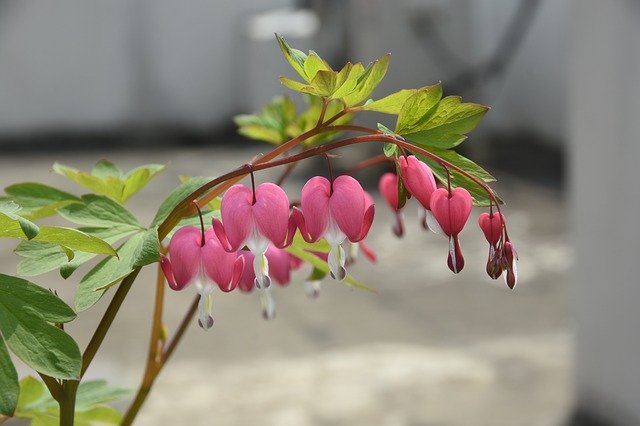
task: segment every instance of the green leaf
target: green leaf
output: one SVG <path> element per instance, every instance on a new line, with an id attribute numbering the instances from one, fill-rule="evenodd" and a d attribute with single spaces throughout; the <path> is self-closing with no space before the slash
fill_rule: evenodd
<path id="1" fill-rule="evenodd" d="M 56 210 L 72 203 L 79 202 L 79 198 L 73 195 L 49 186 L 43 184 L 27 182 L 23 183 L 15 184 L 5 188 L 5 192 L 9 195 L 12 200 L 22 207 L 22 210 L 18 213 L 26 219 L 33 220 L 50 216 L 55 214 Z"/>
<path id="2" fill-rule="evenodd" d="M 355 89 L 358 83 L 358 79 L 364 71 L 364 69 L 361 64 L 355 64 L 347 63 L 336 76 L 335 88 L 330 97 L 332 99 L 340 99 L 352 93 Z"/>
<path id="3" fill-rule="evenodd" d="M 71 379 L 77 379 L 80 373 L 81 359 L 79 348 L 73 339 L 63 331 L 48 322 L 64 323 L 75 319 L 75 313 L 54 294 L 28 281 L 15 277 L 0 274 L 0 332 L 7 345 L 25 364 L 38 371 L 56 378 Z"/>
<path id="4" fill-rule="evenodd" d="M 149 164 L 138 167 L 128 172 L 124 177 L 124 187 L 121 198 L 124 203 L 149 183 L 149 181 L 166 169 L 164 165 L 156 164 Z"/>
<path id="5" fill-rule="evenodd" d="M 286 60 L 299 75 L 308 82 L 312 79 L 308 77 L 305 71 L 305 62 L 307 58 L 307 55 L 301 51 L 290 47 L 284 38 L 277 34 L 276 33 L 276 37 L 281 50 Z"/>
<path id="6" fill-rule="evenodd" d="M 31 376 L 28 376 L 19 381 L 20 392 L 16 412 L 18 415 L 22 412 L 29 411 L 33 407 L 41 406 L 43 403 L 48 405 L 55 404 L 55 402 L 51 396 L 46 392 L 44 384 Z"/>
<path id="7" fill-rule="evenodd" d="M 338 77 L 336 72 L 327 70 L 319 70 L 309 85 L 305 87 L 302 91 L 308 93 L 320 96 L 330 96 L 336 89 Z"/>
<path id="8" fill-rule="evenodd" d="M 245 136 L 253 139 L 262 140 L 270 143 L 279 144 L 287 140 L 288 137 L 286 129 L 296 119 L 296 110 L 295 103 L 288 97 L 280 95 L 264 106 L 260 113 L 256 115 L 241 115 L 234 117 L 234 121 L 239 127 L 239 133 Z"/>
<path id="9" fill-rule="evenodd" d="M 131 393 L 129 389 L 111 386 L 104 380 L 95 380 L 91 381 L 83 382 L 79 385 L 76 402 L 76 409 L 80 411 L 88 410 L 97 405 L 126 397 Z"/>
<path id="10" fill-rule="evenodd" d="M 158 226 L 166 219 L 174 208 L 186 197 L 197 189 L 213 179 L 214 178 L 202 177 L 194 177 L 183 183 L 172 191 L 169 195 L 163 202 L 159 208 L 152 222 L 152 226 Z"/>
<path id="11" fill-rule="evenodd" d="M 420 89 L 415 93 L 407 98 L 399 112 L 395 132 L 398 134 L 403 135 L 416 129 L 421 129 L 421 124 L 427 120 L 435 110 L 442 96 L 442 85 L 439 83 L 432 86 L 428 86 Z"/>
<path id="12" fill-rule="evenodd" d="M 96 227 L 111 227 L 116 226 L 120 228 L 129 228 L 133 230 L 139 230 L 143 228 L 133 214 L 120 204 L 105 196 L 90 194 L 82 196 L 82 203 L 71 204 L 59 210 L 60 216 L 73 223 L 81 225 Z"/>
<path id="13" fill-rule="evenodd" d="M 21 210 L 21 207 L 12 201 L 2 200 L 4 201 L 0 201 L 0 237 L 24 238 L 31 239 L 35 238 L 40 231 L 39 227 L 35 224 L 24 218 L 17 213 Z"/>
<path id="14" fill-rule="evenodd" d="M 75 422 L 76 426 L 91 426 L 97 424 L 108 424 L 119 425 L 122 419 L 122 414 L 117 410 L 111 407 L 105 406 L 97 406 L 85 411 L 77 412 L 75 416 Z"/>
<path id="15" fill-rule="evenodd" d="M 442 149 L 449 149 L 458 145 L 466 139 L 465 135 L 475 128 L 488 110 L 488 107 L 482 105 L 471 103 L 461 103 L 460 97 L 449 96 L 440 101 L 433 112 L 426 121 L 421 122 L 418 126 L 399 132 L 403 136 L 421 146 L 426 147 L 434 147 Z"/>
<path id="16" fill-rule="evenodd" d="M 83 277 L 77 288 L 75 296 L 75 306 L 78 311 L 87 310 L 97 302 L 108 288 L 116 284 L 130 274 L 137 268 L 155 262 L 159 261 L 159 245 L 156 227 L 146 231 L 135 234 L 118 249 L 118 257 L 107 258 L 100 262 Z"/>
<path id="17" fill-rule="evenodd" d="M 409 97 L 418 92 L 418 89 L 403 89 L 378 100 L 367 103 L 361 107 L 364 110 L 373 111 L 395 115 L 399 114 L 402 107 Z"/>
<path id="18" fill-rule="evenodd" d="M 105 381 L 99 380 L 95 381 L 82 382 L 77 390 L 75 421 L 75 426 L 102 424 L 119 424 L 122 417 L 121 413 L 114 409 L 103 404 L 126 396 L 130 393 L 128 390 L 109 386 Z M 34 424 L 58 426 L 59 408 L 56 402 L 45 390 L 44 384 L 32 377 L 27 377 L 20 382 L 20 397 L 16 411 L 15 417 L 31 419 Z"/>
<path id="19" fill-rule="evenodd" d="M 429 151 L 441 158 L 459 167 L 473 176 L 485 182 L 491 182 L 496 180 L 488 172 L 472 161 L 464 157 L 452 150 L 442 150 L 435 148 L 430 148 Z M 477 183 L 465 176 L 454 170 L 451 170 L 451 181 L 452 187 L 463 187 L 469 191 L 473 199 L 474 206 L 488 207 L 490 203 L 490 199 L 486 191 Z M 434 160 L 416 153 L 418 158 L 428 164 L 437 179 L 447 186 L 447 174 L 444 168 Z M 501 204 L 502 201 L 498 196 L 498 200 Z"/>
<path id="20" fill-rule="evenodd" d="M 18 376 L 7 349 L 2 338 L 0 336 L 0 414 L 11 417 L 13 415 L 19 399 L 20 389 L 18 381 Z"/>
<path id="21" fill-rule="evenodd" d="M 287 248 L 288 252 L 297 257 L 310 264 L 315 268 L 319 269 L 325 273 L 329 273 L 329 268 L 326 262 L 315 255 L 306 251 L 299 247 L 292 245 Z M 343 283 L 352 288 L 356 288 L 373 292 L 375 291 L 366 285 L 358 281 L 348 274 L 344 279 Z"/>
<path id="22" fill-rule="evenodd" d="M 386 74 L 388 67 L 390 58 L 390 54 L 386 54 L 369 65 L 365 71 L 359 75 L 354 91 L 343 98 L 347 107 L 349 107 L 358 104 L 367 98 L 379 84 Z"/>
<path id="23" fill-rule="evenodd" d="M 66 177 L 79 185 L 84 187 L 98 194 L 105 195 L 117 201 L 121 201 L 121 197 L 124 187 L 124 182 L 119 178 L 111 176 L 107 176 L 104 178 L 94 176 L 71 167 L 66 166 L 59 163 L 55 163 L 52 168 L 54 172 Z"/>
<path id="24" fill-rule="evenodd" d="M 292 90 L 300 92 L 304 92 L 305 88 L 309 87 L 308 85 L 288 78 L 284 76 L 280 76 L 279 79 L 280 83 L 284 86 Z"/>
<path id="25" fill-rule="evenodd" d="M 18 264 L 17 271 L 19 276 L 33 276 L 42 274 L 50 271 L 59 268 L 61 276 L 66 279 L 81 265 L 95 257 L 96 255 L 92 253 L 80 252 L 74 254 L 73 260 L 69 261 L 68 256 L 61 250 L 61 246 L 50 243 L 31 240 L 33 241 L 24 241 L 19 244 L 14 251 L 18 255 L 25 258 Z M 107 243 L 112 244 L 134 232 L 131 228 L 124 228 L 113 227 L 109 228 L 79 228 L 78 230 L 85 233 L 102 239 Z"/>
<path id="26" fill-rule="evenodd" d="M 50 227 L 42 226 L 32 240 L 52 243 L 64 246 L 63 250 L 68 253 L 67 249 L 71 249 L 100 254 L 115 255 L 115 252 L 109 244 L 98 238 L 74 229 L 61 227 Z M 23 239 L 28 239 L 24 232 L 24 225 L 17 220 L 13 219 L 5 214 L 0 212 L 0 237 L 5 237 Z"/>
<path id="27" fill-rule="evenodd" d="M 94 166 L 90 174 L 101 179 L 105 179 L 109 177 L 120 179 L 122 175 L 122 171 L 114 164 L 104 159 L 100 159 Z"/>
<path id="28" fill-rule="evenodd" d="M 104 195 L 121 204 L 125 202 L 132 196 L 145 186 L 149 181 L 164 169 L 164 165 L 151 164 L 138 167 L 123 175 L 122 171 L 116 166 L 106 160 L 100 160 L 96 164 L 90 174 L 78 170 L 58 163 L 54 163 L 53 171 L 66 177 L 80 185 L 91 190 L 97 194 Z"/>
<path id="29" fill-rule="evenodd" d="M 305 74 L 308 78 L 312 80 L 316 76 L 317 72 L 321 70 L 328 71 L 333 71 L 329 65 L 313 51 L 310 51 L 304 62 L 304 70 Z"/>

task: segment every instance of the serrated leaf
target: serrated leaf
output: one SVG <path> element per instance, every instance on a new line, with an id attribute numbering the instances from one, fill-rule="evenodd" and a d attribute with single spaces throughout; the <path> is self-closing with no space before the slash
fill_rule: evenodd
<path id="1" fill-rule="evenodd" d="M 424 121 L 420 125 L 401 134 L 408 139 L 423 147 L 434 147 L 442 149 L 449 149 L 458 145 L 466 139 L 465 135 L 476 127 L 488 110 L 488 107 L 482 105 L 471 103 L 461 103 L 460 97 L 449 96 L 440 101 L 431 115 L 428 120 Z"/>
<path id="2" fill-rule="evenodd" d="M 60 329 L 49 324 L 49 322 L 69 322 L 75 318 L 75 313 L 54 294 L 28 281 L 0 273 L 0 332 L 10 350 L 30 367 L 38 371 L 56 378 L 71 379 L 76 379 L 79 375 L 81 364 L 81 356 L 78 346 L 70 336 Z"/>
<path id="3" fill-rule="evenodd" d="M 5 191 L 10 197 L 14 201 L 22 207 L 22 210 L 18 213 L 26 219 L 33 220 L 54 215 L 57 209 L 69 204 L 81 201 L 78 197 L 55 188 L 39 183 L 26 182 L 12 185 L 6 188 Z"/>
<path id="4" fill-rule="evenodd" d="M 288 44 L 284 38 L 277 34 L 276 33 L 276 37 L 280 48 L 286 60 L 299 75 L 308 82 L 312 79 L 307 76 L 304 68 L 307 55 L 303 52 L 299 50 L 291 48 Z"/>
<path id="5" fill-rule="evenodd" d="M 442 85 L 439 83 L 432 86 L 428 86 L 420 89 L 415 93 L 407 98 L 399 112 L 395 130 L 395 133 L 403 135 L 416 129 L 420 129 L 422 123 L 428 120 L 436 109 L 439 102 L 442 96 Z"/>
<path id="6" fill-rule="evenodd" d="M 293 245 L 292 245 L 287 248 L 288 252 L 297 257 L 310 264 L 314 267 L 326 273 L 329 273 L 329 268 L 327 263 L 318 257 L 313 254 Z M 375 292 L 375 291 L 366 285 L 354 279 L 351 275 L 347 275 L 344 280 L 343 283 L 350 287 Z"/>
<path id="7" fill-rule="evenodd" d="M 409 97 L 417 93 L 418 89 L 403 89 L 378 100 L 367 103 L 361 107 L 364 110 L 373 111 L 395 115 L 399 114 L 402 107 Z"/>
<path id="8" fill-rule="evenodd" d="M 15 410 L 19 400 L 20 388 L 18 380 L 18 376 L 5 344 L 1 336 L 0 337 L 0 414 L 11 417 Z"/>
<path id="9" fill-rule="evenodd" d="M 355 89 L 348 95 L 344 97 L 344 101 L 347 107 L 356 105 L 365 100 L 369 96 L 382 80 L 386 74 L 388 67 L 390 58 L 390 54 L 386 54 L 369 65 L 366 70 L 359 74 Z"/>
<path id="10" fill-rule="evenodd" d="M 146 231 L 135 234 L 118 249 L 118 257 L 106 258 L 89 271 L 81 280 L 77 288 L 75 296 L 75 306 L 78 311 L 87 310 L 97 302 L 108 288 L 116 284 L 133 272 L 137 268 L 155 262 L 159 259 L 159 244 L 157 240 L 157 227 Z"/>
<path id="11" fill-rule="evenodd" d="M 186 197 L 194 191 L 214 178 L 202 177 L 194 177 L 183 183 L 173 190 L 160 206 L 152 222 L 152 226 L 158 226 L 164 221 L 175 207 Z"/>
<path id="12" fill-rule="evenodd" d="M 495 178 L 482 168 L 472 161 L 451 150 L 443 150 L 432 148 L 428 150 L 443 159 L 459 167 L 475 177 L 485 182 L 490 182 L 495 181 Z M 490 203 L 490 198 L 485 190 L 477 183 L 465 176 L 454 170 L 451 170 L 451 181 L 452 187 L 463 187 L 469 191 L 473 199 L 474 206 L 488 207 Z M 445 185 L 447 185 L 447 174 L 444 168 L 434 160 L 416 153 L 418 158 L 428 164 L 437 179 Z M 499 203 L 503 201 L 498 197 Z"/>
<path id="13" fill-rule="evenodd" d="M 124 228 L 128 227 L 134 230 L 140 230 L 142 227 L 134 215 L 123 206 L 110 198 L 102 195 L 89 194 L 82 196 L 82 203 L 71 204 L 59 210 L 60 216 L 73 223 L 86 226 L 101 227 L 115 227 Z"/>

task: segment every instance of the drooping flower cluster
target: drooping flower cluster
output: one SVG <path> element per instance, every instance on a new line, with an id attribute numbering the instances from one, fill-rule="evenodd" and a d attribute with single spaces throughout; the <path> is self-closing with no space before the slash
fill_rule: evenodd
<path id="1" fill-rule="evenodd" d="M 424 209 L 423 225 L 437 234 L 446 235 L 449 241 L 448 266 L 455 274 L 464 268 L 464 257 L 460 246 L 459 235 L 469 218 L 472 208 L 472 198 L 469 192 L 462 187 L 452 188 L 437 188 L 434 176 L 429 166 L 413 155 L 398 157 L 398 163 L 401 179 L 389 172 L 382 175 L 379 184 L 380 192 L 395 213 L 399 224 L 402 223 L 398 204 L 400 184 L 419 202 Z M 495 280 L 506 270 L 505 280 L 511 289 L 515 286 L 517 279 L 517 255 L 506 233 L 505 221 L 503 213 L 481 213 L 478 223 L 490 245 L 490 250 L 486 273 Z M 401 229 L 397 224 L 393 230 L 396 235 L 401 236 L 396 230 Z"/>
<path id="2" fill-rule="evenodd" d="M 346 267 L 361 249 L 370 260 L 375 261 L 375 253 L 363 243 L 374 220 L 375 208 L 373 200 L 356 179 L 347 174 L 333 179 L 317 176 L 308 180 L 302 188 L 299 202 L 292 208 L 284 189 L 270 182 L 249 188 L 239 183 L 228 189 L 222 198 L 220 210 L 221 220 L 214 218 L 210 229 L 187 226 L 177 231 L 169 243 L 168 256 L 162 256 L 162 268 L 172 289 L 180 290 L 193 282 L 200 297 L 198 316 L 200 325 L 207 330 L 213 324 L 211 295 L 216 287 L 227 293 L 237 287 L 247 294 L 257 287 L 260 291 L 264 318 L 269 319 L 275 317 L 275 305 L 271 291 L 272 281 L 284 286 L 290 282 L 290 273 L 304 262 L 287 251 L 297 231 L 308 245 L 324 239 L 330 247 L 327 252 L 307 248 L 308 252 L 324 261 L 330 277 L 341 281 L 347 277 Z M 424 227 L 449 239 L 447 265 L 456 274 L 465 267 L 459 237 L 472 211 L 472 197 L 465 188 L 439 187 L 429 166 L 412 155 L 397 158 L 397 174 L 385 173 L 379 181 L 379 191 L 396 216 L 395 234 L 400 237 L 404 232 L 400 194 L 413 197 L 422 205 Z M 490 245 L 487 273 L 495 280 L 506 270 L 505 279 L 511 289 L 517 281 L 516 252 L 507 236 L 504 215 L 492 211 L 480 215 L 478 223 Z M 317 296 L 322 273 L 315 268 L 304 286 L 308 295 Z"/>
<path id="3" fill-rule="evenodd" d="M 360 245 L 368 258 L 375 258 L 374 254 L 362 241 L 367 235 L 373 220 L 375 210 L 373 200 L 353 177 L 343 175 L 331 181 L 319 176 L 310 179 L 302 189 L 300 207 L 291 211 L 288 198 L 283 189 L 273 183 L 264 183 L 253 189 L 241 184 L 234 185 L 226 191 L 221 202 L 221 220 L 214 218 L 210 229 L 206 230 L 188 226 L 177 231 L 169 243 L 169 256 L 162 256 L 162 268 L 172 289 L 181 290 L 193 282 L 201 297 L 198 312 L 199 324 L 207 330 L 213 324 L 211 295 L 216 285 L 223 291 L 231 291 L 237 286 L 244 292 L 251 292 L 254 287 L 260 289 L 264 317 L 269 320 L 275 316 L 275 305 L 270 288 L 272 279 L 283 286 L 289 283 L 291 270 L 300 266 L 301 260 L 286 251 L 298 229 L 306 242 L 314 243 L 324 238 L 331 246 L 326 259 L 330 274 L 334 279 L 343 280 L 346 276 L 347 256 L 342 246 L 345 241 L 352 243 L 351 258 Z"/>

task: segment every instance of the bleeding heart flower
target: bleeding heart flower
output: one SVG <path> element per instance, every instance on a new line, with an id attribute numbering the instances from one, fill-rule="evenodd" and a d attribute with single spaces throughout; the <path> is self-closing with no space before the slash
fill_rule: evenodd
<path id="1" fill-rule="evenodd" d="M 401 156 L 398 160 L 402 177 L 403 183 L 408 192 L 421 204 L 424 209 L 422 213 L 424 216 L 422 223 L 425 228 L 431 229 L 434 233 L 443 234 L 437 222 L 434 218 L 431 212 L 430 201 L 432 193 L 437 189 L 435 178 L 429 166 L 412 155 L 407 156 Z"/>
<path id="2" fill-rule="evenodd" d="M 399 206 L 399 193 L 398 195 L 399 187 L 399 180 L 397 175 L 393 173 L 384 173 L 381 177 L 378 185 L 379 191 L 389 206 L 394 211 L 396 218 L 396 223 L 392 229 L 394 233 L 397 237 L 402 237 L 404 233 L 404 227 L 402 210 Z"/>
<path id="3" fill-rule="evenodd" d="M 225 249 L 230 252 L 236 251 L 246 245 L 254 255 L 253 267 L 256 278 L 256 284 L 258 288 L 267 288 L 270 284 L 268 261 L 265 255 L 269 242 L 280 249 L 290 244 L 295 230 L 295 223 L 289 220 L 289 200 L 284 190 L 275 184 L 269 183 L 262 183 L 254 191 L 242 184 L 235 185 L 228 189 L 221 200 L 221 214 L 222 222 L 213 218 L 213 227 L 215 232 Z M 290 233 L 290 240 L 286 239 Z"/>
<path id="4" fill-rule="evenodd" d="M 502 230 L 505 223 L 504 215 L 500 213 L 496 214 L 484 212 L 478 217 L 478 223 L 486 238 L 489 243 L 489 252 L 486 269 L 488 275 L 493 279 L 497 279 L 502 274 L 501 255 L 501 250 L 499 247 L 499 243 L 503 234 Z"/>
<path id="5" fill-rule="evenodd" d="M 264 254 L 268 260 L 271 275 L 275 282 L 283 286 L 290 284 L 290 277 L 291 271 L 297 269 L 302 264 L 301 260 L 287 252 L 286 250 L 277 248 L 270 244 Z M 264 289 L 261 293 L 261 301 L 263 312 L 263 317 L 269 320 L 275 318 L 275 303 L 271 291 L 271 287 Z M 256 278 L 253 268 L 245 267 L 238 286 L 242 292 L 248 293 L 252 291 L 255 286 Z M 244 259 L 246 265 L 250 265 L 254 260 L 255 256 L 251 252 L 243 250 L 239 252 Z"/>
<path id="6" fill-rule="evenodd" d="M 518 256 L 514 246 L 508 239 L 504 245 L 503 252 L 504 250 L 504 257 L 506 261 L 506 269 L 507 273 L 505 276 L 505 281 L 509 288 L 512 289 L 516 286 L 517 282 L 518 274 L 517 266 Z"/>
<path id="7" fill-rule="evenodd" d="M 169 257 L 161 255 L 161 267 L 171 288 L 178 291 L 193 283 L 200 297 L 198 309 L 198 322 L 203 329 L 208 329 L 213 325 L 212 308 L 212 293 L 216 286 L 226 293 L 233 290 L 239 282 L 244 266 L 244 259 L 235 253 L 230 253 L 224 250 L 213 230 L 209 229 L 203 234 L 201 230 L 192 226 L 186 226 L 176 231 L 169 244 Z"/>
<path id="8" fill-rule="evenodd" d="M 328 263 L 332 277 L 342 281 L 346 275 L 345 263 L 346 259 L 344 251 L 340 244 L 346 239 L 352 242 L 358 242 L 365 238 L 373 221 L 375 210 L 372 200 L 365 196 L 365 192 L 356 179 L 346 175 L 341 175 L 332 182 L 323 177 L 317 176 L 310 179 L 304 186 L 301 193 L 301 204 L 302 212 L 294 208 L 296 221 L 303 237 L 308 242 L 315 242 L 324 237 L 331 247 L 328 257 Z"/>
<path id="9" fill-rule="evenodd" d="M 464 260 L 458 238 L 458 234 L 462 231 L 472 209 L 472 200 L 469 193 L 465 188 L 454 188 L 450 193 L 447 189 L 441 188 L 436 189 L 431 195 L 430 204 L 431 211 L 439 224 L 444 234 L 449 237 L 449 254 L 447 263 L 450 269 L 455 273 L 460 272 L 464 266 Z"/>

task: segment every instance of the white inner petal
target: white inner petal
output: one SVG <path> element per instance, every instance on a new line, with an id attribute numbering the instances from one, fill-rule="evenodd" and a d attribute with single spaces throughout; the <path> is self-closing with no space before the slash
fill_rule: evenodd
<path id="1" fill-rule="evenodd" d="M 262 310 L 263 314 L 263 318 L 267 320 L 272 320 L 275 316 L 275 302 L 270 288 L 266 288 L 261 291 L 260 299 L 261 299 Z"/>
<path id="2" fill-rule="evenodd" d="M 216 288 L 216 283 L 205 274 L 204 269 L 204 265 L 201 263 L 199 266 L 199 270 L 193 280 L 193 283 L 198 294 L 203 295 L 211 294 Z"/>
<path id="3" fill-rule="evenodd" d="M 261 289 L 265 289 L 270 286 L 271 282 L 269 275 L 269 267 L 268 260 L 264 253 L 258 254 L 254 252 L 254 259 L 253 264 L 255 276 L 255 284 L 257 288 Z"/>
<path id="4" fill-rule="evenodd" d="M 213 306 L 212 299 L 212 295 L 209 293 L 200 296 L 198 307 L 198 323 L 203 330 L 207 330 L 213 326 L 214 321 L 212 315 L 212 310 Z"/>
<path id="5" fill-rule="evenodd" d="M 450 236 L 449 241 L 449 253 L 451 257 L 452 263 L 453 268 L 455 273 L 458 273 L 457 262 L 456 255 L 454 238 Z"/>
<path id="6" fill-rule="evenodd" d="M 311 281 L 305 281 L 304 284 L 304 289 L 307 296 L 314 299 L 318 297 L 320 292 L 321 286 L 321 281 L 319 280 L 313 280 Z"/>
<path id="7" fill-rule="evenodd" d="M 435 218 L 430 210 L 425 210 L 426 218 L 426 222 L 429 229 L 433 232 L 438 235 L 445 235 L 444 232 Z"/>
<path id="8" fill-rule="evenodd" d="M 340 244 L 345 240 L 346 236 L 340 229 L 332 216 L 330 214 L 329 218 L 329 222 L 327 228 L 325 232 L 324 237 L 328 243 L 332 246 L 336 246 Z"/>
<path id="9" fill-rule="evenodd" d="M 339 245 L 332 245 L 332 246 L 328 255 L 328 264 L 332 278 L 341 281 L 346 277 L 345 260 L 345 254 L 343 248 Z"/>

